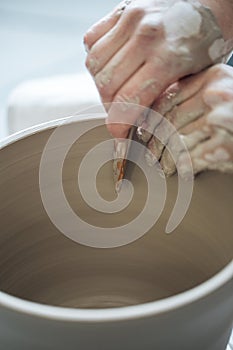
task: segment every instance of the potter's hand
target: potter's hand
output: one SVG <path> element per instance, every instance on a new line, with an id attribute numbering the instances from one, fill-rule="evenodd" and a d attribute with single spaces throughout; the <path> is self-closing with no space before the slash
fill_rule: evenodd
<path id="1" fill-rule="evenodd" d="M 153 109 L 157 111 L 172 123 L 178 131 L 189 150 L 193 166 L 194 173 L 209 169 L 229 172 L 233 172 L 233 68 L 223 64 L 218 64 L 198 74 L 182 80 L 170 86 L 154 104 Z M 176 167 L 168 150 L 154 135 L 151 139 L 151 133 L 140 130 L 141 137 L 144 142 L 148 142 L 148 147 L 149 151 L 145 152 L 147 160 L 151 166 L 159 159 L 165 174 L 170 175 L 176 171 Z M 145 127 L 150 131 L 156 130 L 157 135 L 162 134 L 164 125 L 160 120 L 156 121 L 152 113 L 147 116 Z M 177 166 L 184 175 L 188 170 L 188 161 L 187 154 L 181 152 L 178 158 Z M 171 137 L 167 140 L 167 144 L 174 153 L 179 151 L 178 146 Z"/>
<path id="2" fill-rule="evenodd" d="M 133 0 L 121 3 L 111 14 L 92 27 L 85 36 L 84 41 L 88 51 L 86 65 L 94 78 L 103 102 L 109 104 L 109 111 L 108 123 L 115 122 L 127 122 L 131 124 L 137 120 L 139 112 L 137 109 L 128 109 L 127 102 L 149 107 L 167 87 L 184 76 L 198 72 L 204 68 L 217 62 L 221 62 L 223 58 L 230 50 L 222 36 L 221 30 L 211 11 L 201 4 L 202 0 Z M 114 137 L 127 137 L 129 125 L 123 124 L 108 124 L 109 130 Z M 112 102 L 126 102 L 126 104 L 117 104 L 111 105 Z M 216 3 L 211 0 L 210 3 Z"/>

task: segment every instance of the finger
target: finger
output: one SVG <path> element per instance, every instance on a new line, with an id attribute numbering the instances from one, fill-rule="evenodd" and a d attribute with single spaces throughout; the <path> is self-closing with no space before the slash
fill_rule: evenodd
<path id="1" fill-rule="evenodd" d="M 152 108 L 162 114 L 169 112 L 173 107 L 182 103 L 198 93 L 203 87 L 206 81 L 207 70 L 202 72 L 182 79 L 168 87 L 161 95 L 158 100 L 156 100 Z"/>
<path id="2" fill-rule="evenodd" d="M 186 146 L 189 151 L 193 149 L 205 141 L 211 138 L 215 137 L 216 143 L 218 139 L 219 143 L 223 142 L 223 143 L 227 144 L 226 141 L 219 136 L 215 136 L 217 130 L 213 126 L 208 123 L 208 115 L 203 117 L 202 117 L 189 124 L 185 127 L 179 131 L 183 142 Z M 183 152 L 182 146 L 176 142 L 175 135 L 171 135 L 173 136 L 169 138 L 168 146 L 162 151 L 160 147 L 160 152 L 163 152 L 161 158 L 161 165 L 166 176 L 172 175 L 176 170 L 176 161 L 172 158 L 178 159 L 180 154 Z M 159 149 L 158 139 L 156 144 L 157 149 Z M 211 141 L 211 146 L 213 143 Z M 232 143 L 231 148 L 233 147 Z"/>
<path id="3" fill-rule="evenodd" d="M 164 173 L 166 176 L 170 176 L 174 174 L 176 171 L 176 165 L 178 160 L 181 153 L 185 153 L 189 151 L 187 149 L 184 141 L 182 135 L 175 133 L 169 138 L 169 142 L 168 143 L 164 148 L 161 157 L 160 163 Z"/>
<path id="4" fill-rule="evenodd" d="M 90 51 L 86 59 L 86 66 L 89 71 L 91 75 L 96 76 L 106 64 L 114 55 L 118 51 L 119 51 L 124 44 L 128 41 L 129 35 L 115 27 L 111 30 L 98 41 L 97 42 Z"/>
<path id="5" fill-rule="evenodd" d="M 150 166 L 154 166 L 160 159 L 164 148 L 164 144 L 158 139 L 156 137 L 152 137 L 147 146 L 147 148 L 145 152 L 145 157 L 148 165 Z"/>
<path id="6" fill-rule="evenodd" d="M 175 106 L 179 105 L 192 97 L 198 93 L 202 88 L 206 80 L 206 76 L 207 72 L 205 71 L 190 77 L 182 79 L 168 87 L 159 97 L 152 106 L 152 110 L 164 115 L 172 110 Z M 139 131 L 141 135 L 138 137 L 144 142 L 148 142 L 154 130 L 158 126 L 157 121 L 155 121 L 153 113 L 149 113 L 141 126 Z"/>
<path id="7" fill-rule="evenodd" d="M 202 97 L 202 90 L 200 90 L 197 94 L 193 96 L 189 99 L 179 105 L 174 107 L 170 112 L 166 113 L 166 118 L 171 122 L 174 127 L 178 130 L 182 128 L 191 122 L 202 116 L 208 109 L 208 108 L 205 104 Z"/>
<path id="8" fill-rule="evenodd" d="M 176 164 L 174 159 L 171 154 L 168 150 L 169 149 L 165 149 L 163 153 L 162 157 L 160 161 L 160 164 L 165 176 L 169 176 L 173 175 L 176 171 Z"/>
<path id="9" fill-rule="evenodd" d="M 114 97 L 113 102 L 120 102 L 120 105 L 113 103 L 110 109 L 107 120 L 107 124 L 117 122 L 121 123 L 120 127 L 110 124 L 109 131 L 115 138 L 123 138 L 127 136 L 128 132 L 128 124 L 135 125 L 138 117 L 140 116 L 141 106 L 149 107 L 152 103 L 171 82 L 172 78 L 176 79 L 176 77 L 172 77 L 169 71 L 164 71 L 164 65 L 167 64 L 159 59 L 153 65 L 149 64 L 144 65 L 119 89 Z M 132 109 L 132 104 L 134 105 Z"/>
<path id="10" fill-rule="evenodd" d="M 162 116 L 163 116 L 168 112 L 176 105 L 177 105 L 180 98 L 181 92 L 181 82 L 176 82 L 167 88 L 159 97 L 154 103 L 151 108 L 151 109 L 143 122 L 140 126 L 138 130 L 138 135 L 141 140 L 145 143 L 149 141 L 153 133 L 154 129 L 159 125 L 158 121 L 160 120 L 155 120 L 154 115 L 155 111 Z"/>
<path id="11" fill-rule="evenodd" d="M 206 115 L 202 117 L 189 124 L 183 128 L 179 130 L 179 132 L 181 136 L 183 141 L 188 149 L 189 150 L 193 149 L 195 147 L 200 143 L 213 136 L 215 132 L 215 130 L 208 122 L 207 116 Z"/>
<path id="12" fill-rule="evenodd" d="M 146 159 L 149 165 L 153 165 L 156 158 L 160 159 L 162 155 L 165 146 L 169 143 L 169 147 L 173 148 L 173 152 L 178 151 L 175 149 L 176 143 L 174 140 L 177 134 L 177 130 L 181 129 L 180 133 L 184 134 L 185 132 L 188 134 L 197 129 L 196 133 L 187 137 L 183 137 L 185 142 L 188 144 L 193 144 L 199 140 L 206 138 L 205 132 L 200 129 L 205 125 L 202 125 L 206 119 L 202 119 L 199 123 L 199 119 L 205 112 L 207 108 L 203 102 L 202 97 L 202 92 L 198 90 L 198 93 L 179 105 L 174 107 L 172 110 L 165 115 L 166 120 L 162 120 L 159 125 L 155 118 L 154 120 L 150 119 L 150 127 L 153 128 L 153 135 L 148 144 L 148 148 L 150 152 L 146 155 Z M 174 172 L 174 167 L 167 150 L 162 158 L 162 164 L 165 172 L 169 175 Z M 167 120 L 172 124 L 173 128 L 172 132 L 167 132 L 168 125 Z M 147 138 L 150 132 L 143 135 L 143 142 Z M 183 128 L 187 124 L 187 129 Z"/>
<path id="13" fill-rule="evenodd" d="M 134 46 L 131 46 L 134 51 L 134 57 L 131 63 L 135 60 L 138 52 L 139 57 L 141 56 L 140 49 L 143 53 L 142 47 L 132 39 L 134 36 L 133 34 L 137 27 L 139 21 L 143 14 L 143 9 L 127 6 L 121 16 L 116 25 L 114 26 L 94 43 L 90 51 L 86 61 L 86 65 L 92 75 L 96 75 L 99 71 L 103 69 L 106 64 L 124 45 L 128 40 L 133 42 Z M 125 60 L 129 61 L 128 56 Z"/>
<path id="14" fill-rule="evenodd" d="M 170 120 L 173 126 L 178 126 L 170 132 L 167 132 L 167 122 L 164 120 L 158 125 L 154 132 L 154 135 L 148 143 L 149 154 L 146 155 L 146 158 L 149 165 L 153 165 L 155 161 L 155 158 L 160 159 L 161 157 L 161 163 L 165 173 L 169 175 L 173 174 L 175 170 L 174 163 L 169 153 L 168 149 L 170 149 L 173 155 L 181 153 L 183 151 L 182 147 L 183 143 L 185 144 L 188 149 L 191 149 L 197 145 L 198 143 L 203 141 L 210 137 L 212 132 L 212 128 L 208 124 L 206 116 L 203 116 L 189 123 L 184 127 L 179 129 L 179 134 L 182 139 L 182 143 L 179 143 L 178 133 L 177 130 L 179 125 L 173 125 L 174 120 Z M 184 104 L 177 107 L 177 110 L 180 106 L 182 113 L 186 110 L 186 104 L 192 108 L 193 100 L 189 105 L 189 99 Z M 195 116 L 198 116 L 200 113 L 201 109 L 197 109 Z M 164 149 L 167 144 L 167 147 L 164 151 Z M 194 115 L 192 112 L 192 118 Z M 190 111 L 188 109 L 186 112 Z M 194 100 L 196 100 L 195 96 Z"/>
<path id="15" fill-rule="evenodd" d="M 120 88 L 124 82 L 128 80 L 143 64 L 145 59 L 140 47 L 136 45 L 136 41 L 132 39 L 125 45 L 120 50 L 95 77 L 95 81 L 98 89 L 102 98 L 102 103 L 107 103 L 112 101 L 116 93 Z"/>
<path id="16" fill-rule="evenodd" d="M 116 25 L 122 14 L 123 2 L 121 2 L 114 10 L 105 16 L 92 26 L 89 29 L 86 33 L 84 37 L 84 44 L 86 48 L 87 52 L 89 52 L 93 45 L 104 35 Z"/>
<path id="17" fill-rule="evenodd" d="M 179 158 L 181 153 L 186 152 L 191 150 L 199 144 L 204 141 L 210 138 L 214 133 L 214 131 L 207 123 L 206 117 L 201 117 L 180 130 L 179 135 L 177 132 L 170 137 L 167 145 L 162 152 L 160 163 L 165 175 L 169 176 L 173 175 L 176 171 L 176 163 Z"/>
<path id="18" fill-rule="evenodd" d="M 92 75 L 96 75 L 105 65 L 113 56 L 128 40 L 130 35 L 130 27 L 129 30 L 126 30 L 124 25 L 118 25 L 120 26 L 115 26 L 110 30 L 95 43 L 92 47 L 87 57 L 86 62 L 86 66 Z"/>
<path id="19" fill-rule="evenodd" d="M 231 102 L 227 103 L 225 103 L 220 105 L 217 107 L 211 112 L 209 114 L 207 118 L 210 125 L 221 127 L 227 130 L 232 133 L 233 133 L 233 103 Z"/>
<path id="20" fill-rule="evenodd" d="M 229 102 L 232 102 L 233 98 L 233 76 L 232 67 L 227 66 L 222 64 L 218 64 L 208 69 L 208 83 L 206 86 L 204 93 L 203 98 L 206 104 L 213 110 L 221 104 L 225 104 Z"/>
<path id="21" fill-rule="evenodd" d="M 166 146 L 169 139 L 176 131 L 171 123 L 164 117 L 163 116 L 160 122 L 154 131 L 153 134 L 152 138 L 150 140 L 147 145 L 149 152 L 146 156 L 149 165 L 153 165 L 155 159 L 153 158 L 160 159 L 165 146 Z"/>
<path id="22" fill-rule="evenodd" d="M 215 135 L 211 138 L 205 142 L 201 143 L 190 152 L 193 168 L 195 174 L 205 170 L 216 170 L 229 172 L 233 172 L 233 136 L 229 133 L 222 129 L 217 129 Z M 184 177 L 187 170 L 187 155 L 183 154 L 182 153 L 178 161 L 178 165 L 181 173 Z"/>

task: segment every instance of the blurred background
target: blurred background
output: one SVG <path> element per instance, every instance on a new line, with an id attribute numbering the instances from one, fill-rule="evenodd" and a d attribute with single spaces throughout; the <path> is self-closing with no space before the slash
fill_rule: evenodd
<path id="1" fill-rule="evenodd" d="M 6 117 L 6 106 L 8 97 L 11 92 L 19 83 L 32 79 L 64 74 L 76 74 L 84 71 L 85 51 L 83 45 L 83 35 L 88 28 L 105 14 L 109 12 L 118 2 L 117 0 L 90 0 L 86 1 L 76 0 L 42 0 L 38 1 L 28 0 L 0 0 L 0 43 L 1 47 L 0 62 L 0 137 L 5 136 L 7 132 Z"/>
<path id="2" fill-rule="evenodd" d="M 8 134 L 36 123 L 59 117 L 67 110 L 61 108 L 61 100 L 64 95 L 64 101 L 68 98 L 68 103 L 74 106 L 67 112 L 72 113 L 77 107 L 74 102 L 76 96 L 82 98 L 89 94 L 94 102 L 97 98 L 94 86 L 88 79 L 84 64 L 85 58 L 85 51 L 83 45 L 83 35 L 90 26 L 113 8 L 119 2 L 115 0 L 91 0 L 87 1 L 73 0 L 0 0 L 0 42 L 1 48 L 0 63 L 0 139 Z M 48 81 L 49 77 L 58 77 Z M 33 83 L 20 84 L 28 81 Z M 47 106 L 43 110 L 42 105 Z M 71 77 L 75 74 L 75 79 Z M 56 112 L 56 102 L 58 107 Z"/>

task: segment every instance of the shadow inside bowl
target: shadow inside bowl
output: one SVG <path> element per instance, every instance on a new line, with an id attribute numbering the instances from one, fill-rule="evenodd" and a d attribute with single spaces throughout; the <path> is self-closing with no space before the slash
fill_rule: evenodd
<path id="1" fill-rule="evenodd" d="M 1 231 L 0 236 L 0 290 L 23 299 L 51 305 L 81 308 L 103 308 L 133 305 L 161 299 L 183 292 L 200 284 L 213 276 L 233 259 L 233 237 L 232 233 L 233 221 L 232 209 L 233 205 L 232 176 L 214 172 L 202 174 L 196 178 L 192 200 L 188 211 L 182 222 L 171 235 L 165 234 L 165 227 L 176 199 L 177 191 L 177 176 L 167 179 L 167 200 L 162 215 L 148 233 L 133 243 L 121 247 L 108 249 L 97 249 L 81 245 L 67 238 L 51 222 L 43 206 L 39 186 L 39 167 L 41 155 L 45 145 L 53 130 L 45 130 L 20 140 L 3 148 L 0 153 L 0 195 L 1 199 L 0 208 Z M 83 156 L 94 145 L 109 138 L 104 127 L 97 127 L 74 144 L 67 155 L 63 169 L 63 188 L 68 201 L 74 212 L 84 220 L 96 226 L 113 227 L 125 224 L 137 216 L 145 204 L 147 187 L 142 171 L 136 167 L 132 173 L 131 179 L 135 189 L 134 198 L 127 208 L 116 214 L 106 214 L 95 211 L 84 202 L 77 185 L 77 172 Z M 97 186 L 102 196 L 109 200 L 114 199 L 115 195 L 112 177 L 112 165 L 109 161 L 100 171 L 97 178 Z M 54 203 L 54 208 L 59 207 L 59 203 Z"/>

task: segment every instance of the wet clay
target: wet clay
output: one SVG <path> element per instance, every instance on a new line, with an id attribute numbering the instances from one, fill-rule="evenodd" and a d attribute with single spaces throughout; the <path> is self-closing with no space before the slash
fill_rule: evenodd
<path id="1" fill-rule="evenodd" d="M 232 208 L 233 203 L 232 176 L 213 172 L 206 173 L 196 179 L 192 201 L 188 213 L 175 232 L 170 235 L 163 233 L 177 194 L 177 180 L 175 176 L 168 180 L 168 190 L 166 207 L 160 219 L 145 236 L 129 245 L 111 249 L 96 249 L 81 245 L 72 241 L 59 232 L 49 219 L 41 201 L 38 178 L 39 163 L 42 151 L 53 130 L 44 130 L 3 148 L 0 152 L 1 159 L 0 168 L 0 194 L 1 198 L 0 209 L 1 230 L 0 235 L 0 290 L 25 299 L 47 304 L 83 308 L 104 308 L 131 305 L 157 300 L 176 294 L 198 285 L 218 272 L 233 259 L 233 242 L 232 229 L 233 225 Z M 130 205 L 121 212 L 109 215 L 95 211 L 85 204 L 77 186 L 77 173 L 82 157 L 95 145 L 110 137 L 104 126 L 96 128 L 88 133 L 72 146 L 65 161 L 63 171 L 63 186 L 68 202 L 74 211 L 89 223 L 102 227 L 112 227 L 126 224 L 140 213 L 145 203 L 147 192 L 146 181 L 142 172 L 136 167 L 132 168 L 131 179 L 135 189 L 134 197 Z M 105 200 L 112 200 L 116 197 L 112 175 L 112 165 L 110 161 L 101 169 L 97 179 L 97 188 Z M 60 143 L 57 151 L 62 150 L 65 144 Z M 54 203 L 54 210 L 59 210 L 59 203 Z M 160 198 L 155 196 L 155 207 Z"/>

